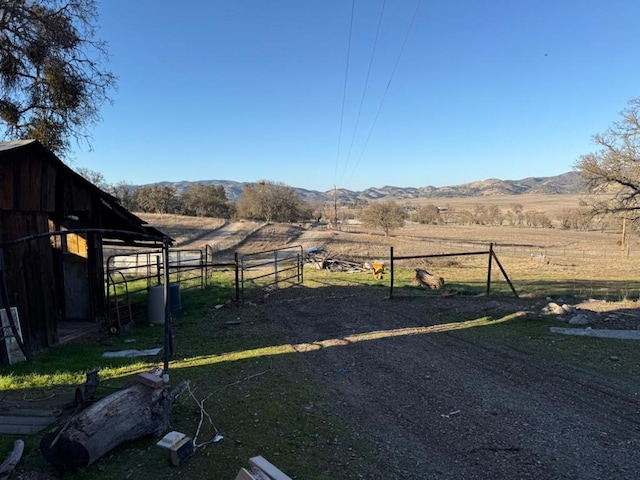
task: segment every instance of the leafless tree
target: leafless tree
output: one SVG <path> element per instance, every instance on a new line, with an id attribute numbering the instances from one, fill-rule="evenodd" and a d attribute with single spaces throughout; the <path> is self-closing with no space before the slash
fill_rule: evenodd
<path id="1" fill-rule="evenodd" d="M 593 140 L 598 149 L 594 152 L 581 156 L 575 165 L 593 195 L 587 202 L 593 215 L 606 215 L 613 214 L 633 220 L 640 220 L 640 96 L 629 101 L 627 107 L 620 114 L 621 119 L 615 122 L 604 132 L 593 136 Z"/>

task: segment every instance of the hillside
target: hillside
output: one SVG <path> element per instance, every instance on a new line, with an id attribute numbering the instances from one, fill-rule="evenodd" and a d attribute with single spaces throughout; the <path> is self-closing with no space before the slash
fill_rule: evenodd
<path id="1" fill-rule="evenodd" d="M 394 186 L 372 187 L 362 191 L 353 191 L 345 189 L 336 189 L 338 200 L 346 203 L 391 198 L 402 200 L 422 198 L 465 197 L 479 197 L 501 195 L 542 194 L 547 195 L 570 194 L 578 194 L 586 192 L 578 173 L 574 171 L 551 177 L 531 177 L 519 180 L 510 180 L 490 179 L 453 186 L 436 187 L 432 186 L 420 187 L 398 187 Z M 184 193 L 192 184 L 199 183 L 206 185 L 223 185 L 228 198 L 233 201 L 237 200 L 242 193 L 244 183 L 227 180 L 203 180 L 196 182 L 181 181 L 175 182 L 158 182 L 159 186 L 170 186 L 176 189 L 179 194 Z M 319 192 L 300 188 L 295 188 L 301 197 L 310 202 L 325 202 L 334 199 L 334 191 Z"/>

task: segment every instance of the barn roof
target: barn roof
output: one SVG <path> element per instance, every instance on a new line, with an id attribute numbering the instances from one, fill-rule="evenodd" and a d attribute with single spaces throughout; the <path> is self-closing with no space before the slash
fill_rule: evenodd
<path id="1" fill-rule="evenodd" d="M 12 153 L 22 151 L 33 151 L 43 156 L 56 169 L 72 179 L 79 186 L 86 189 L 96 198 L 95 207 L 101 211 L 102 217 L 108 219 L 108 230 L 103 234 L 103 238 L 130 243 L 141 241 L 162 242 L 163 238 L 169 238 L 160 231 L 129 211 L 120 204 L 117 198 L 101 189 L 76 172 L 63 162 L 52 152 L 45 147 L 36 139 L 0 142 L 0 162 L 4 161 L 10 156 L 15 158 Z"/>

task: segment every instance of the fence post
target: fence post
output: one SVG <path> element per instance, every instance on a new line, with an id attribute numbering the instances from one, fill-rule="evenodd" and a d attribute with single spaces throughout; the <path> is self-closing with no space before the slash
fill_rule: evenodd
<path id="1" fill-rule="evenodd" d="M 239 271 L 239 261 L 238 257 L 239 257 L 237 252 L 236 251 L 234 255 L 235 269 L 235 286 L 236 298 L 236 302 L 240 302 L 240 292 Z"/>
<path id="2" fill-rule="evenodd" d="M 390 246 L 390 287 L 389 298 L 391 299 L 393 296 L 394 274 L 394 259 L 393 246 Z"/>
<path id="3" fill-rule="evenodd" d="M 301 285 L 304 281 L 304 254 L 302 250 L 302 247 L 300 247 L 300 252 L 298 255 L 298 264 L 299 276 L 298 280 Z"/>
<path id="4" fill-rule="evenodd" d="M 276 290 L 278 287 L 278 250 L 274 250 L 274 283 Z"/>
<path id="5" fill-rule="evenodd" d="M 164 280 L 164 323 L 164 360 L 163 379 L 164 383 L 169 383 L 169 355 L 173 353 L 173 350 L 171 334 L 171 320 L 170 307 L 169 284 L 169 241 L 168 237 L 163 237 L 163 244 Z"/>
<path id="6" fill-rule="evenodd" d="M 486 293 L 487 297 L 490 293 L 491 277 L 492 264 L 493 254 L 493 243 L 490 243 L 489 248 L 488 270 L 487 280 Z"/>

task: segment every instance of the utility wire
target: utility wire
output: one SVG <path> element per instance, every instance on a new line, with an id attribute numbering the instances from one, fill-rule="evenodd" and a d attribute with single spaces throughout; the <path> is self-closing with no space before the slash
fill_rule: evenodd
<path id="1" fill-rule="evenodd" d="M 351 155 L 361 116 L 362 109 L 367 90 L 374 58 L 376 51 L 386 2 L 386 0 L 383 0 L 377 27 L 376 34 L 370 58 L 364 87 L 360 102 L 355 125 L 347 157 L 342 174 L 341 180 L 344 180 L 344 178 Z"/>
<path id="2" fill-rule="evenodd" d="M 336 180 L 340 155 L 342 132 L 343 128 L 344 114 L 346 99 L 347 84 L 349 68 L 351 48 L 351 42 L 353 29 L 353 25 L 355 6 L 355 0 L 352 0 L 352 4 L 350 24 L 347 53 L 347 58 L 345 70 L 342 104 L 340 120 L 340 126 L 338 138 L 338 144 L 334 174 L 334 185 Z"/>
<path id="3" fill-rule="evenodd" d="M 363 156 L 374 129 L 383 106 L 390 87 L 394 77 L 404 49 L 421 3 L 421 0 L 418 0 L 415 8 L 405 36 L 397 57 L 396 61 L 379 106 L 373 122 L 361 151 L 347 183 L 349 183 L 356 171 L 359 163 Z"/>

